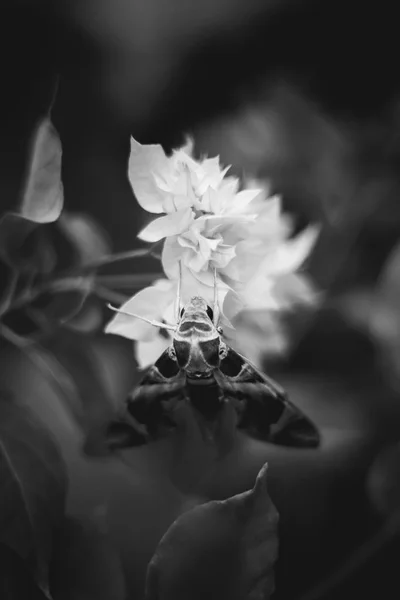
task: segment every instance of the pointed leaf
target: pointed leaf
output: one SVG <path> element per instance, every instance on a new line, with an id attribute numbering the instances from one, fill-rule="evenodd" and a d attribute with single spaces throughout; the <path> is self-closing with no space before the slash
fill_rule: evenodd
<path id="1" fill-rule="evenodd" d="M 52 550 L 53 532 L 63 515 L 67 485 L 65 466 L 57 446 L 47 431 L 27 408 L 17 405 L 3 393 L 0 402 L 0 542 L 13 549 L 30 566 L 43 592 L 48 593 L 48 566 Z"/>
<path id="2" fill-rule="evenodd" d="M 223 501 L 214 501 L 198 506 L 182 515 L 170 528 L 162 539 L 148 568 L 146 590 L 146 600 L 240 600 L 268 600 L 274 589 L 273 566 L 277 558 L 278 539 L 277 534 L 278 514 L 268 494 L 266 481 L 267 467 L 264 466 L 257 478 L 256 483 L 253 489 Z"/>
<path id="3" fill-rule="evenodd" d="M 39 223 L 49 223 L 57 220 L 61 213 L 63 206 L 63 187 L 61 179 L 61 159 L 62 151 L 60 139 L 54 127 L 49 118 L 44 118 L 39 123 L 34 134 L 29 163 L 19 214 L 26 219 Z"/>

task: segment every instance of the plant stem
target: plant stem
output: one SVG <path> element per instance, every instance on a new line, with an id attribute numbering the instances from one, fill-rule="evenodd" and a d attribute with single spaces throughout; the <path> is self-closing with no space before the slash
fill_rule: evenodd
<path id="1" fill-rule="evenodd" d="M 104 286 L 98 285 L 96 284 L 91 292 L 94 294 L 100 299 L 114 304 L 120 305 L 126 302 L 129 298 L 129 296 L 111 290 Z"/>
<path id="2" fill-rule="evenodd" d="M 37 286 L 27 290 L 18 297 L 14 299 L 7 311 L 17 309 L 31 302 L 44 293 L 53 291 L 57 284 L 63 284 L 66 289 L 74 290 L 87 289 L 87 280 L 84 276 L 100 267 L 119 262 L 149 256 L 156 258 L 160 258 L 152 252 L 158 246 L 158 242 L 149 248 L 139 249 L 108 255 L 90 263 L 73 267 L 60 272 L 55 279 L 48 280 Z M 99 281 L 101 285 L 112 286 L 114 281 L 118 287 L 122 287 L 134 284 L 135 288 L 141 287 L 159 277 L 163 274 L 155 273 L 154 275 L 150 274 L 137 274 L 97 276 L 95 281 Z"/>
<path id="3" fill-rule="evenodd" d="M 159 257 L 154 251 L 158 246 L 158 242 L 147 248 L 141 248 L 103 256 L 96 260 L 86 264 L 73 267 L 64 271 L 59 274 L 59 278 L 69 276 L 79 275 L 113 263 L 149 256 L 158 259 Z"/>
<path id="4" fill-rule="evenodd" d="M 96 278 L 96 284 L 114 289 L 136 289 L 141 288 L 159 278 L 165 277 L 164 273 L 153 272 L 155 273 L 127 274 L 97 275 Z"/>

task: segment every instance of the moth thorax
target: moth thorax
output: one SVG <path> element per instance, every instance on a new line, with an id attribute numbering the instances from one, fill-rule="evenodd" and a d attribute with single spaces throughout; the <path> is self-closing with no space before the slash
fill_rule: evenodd
<path id="1" fill-rule="evenodd" d="M 220 349 L 220 339 L 218 337 L 202 341 L 197 339 L 196 342 L 182 341 L 174 339 L 173 343 L 177 360 L 179 366 L 186 371 L 188 375 L 197 376 L 201 377 L 206 374 L 209 374 L 211 370 L 219 367 L 220 359 L 219 353 Z"/>

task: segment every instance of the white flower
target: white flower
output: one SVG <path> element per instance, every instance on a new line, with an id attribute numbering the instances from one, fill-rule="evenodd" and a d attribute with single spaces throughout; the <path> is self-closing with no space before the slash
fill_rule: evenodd
<path id="1" fill-rule="evenodd" d="M 143 146 L 132 139 L 128 175 L 133 189 L 140 205 L 149 212 L 166 213 L 165 216 L 157 218 L 141 231 L 139 237 L 144 241 L 155 242 L 164 238 L 174 238 L 168 249 L 173 256 L 174 263 L 178 259 L 195 273 L 213 268 L 223 268 L 235 255 L 234 245 L 241 237 L 232 233 L 239 219 L 246 223 L 253 218 L 247 211 L 248 205 L 260 192 L 254 189 L 238 191 L 239 182 L 236 178 L 224 176 L 229 168 L 221 169 L 218 157 L 196 161 L 191 155 L 192 147 L 191 143 L 179 150 L 174 151 L 171 157 L 167 157 L 160 146 Z M 171 258 L 166 251 L 164 255 L 166 269 L 168 269 Z"/>
<path id="2" fill-rule="evenodd" d="M 212 307 L 216 280 L 221 321 L 227 336 L 240 351 L 240 345 L 249 347 L 249 337 L 244 333 L 243 324 L 253 322 L 249 316 L 243 321 L 235 318 L 245 311 L 254 311 L 253 325 L 258 325 L 264 335 L 273 330 L 271 323 L 273 311 L 290 309 L 297 304 L 310 304 L 315 301 L 316 295 L 310 282 L 299 270 L 310 253 L 318 237 L 319 229 L 313 225 L 291 238 L 292 220 L 282 213 L 281 199 L 277 196 L 268 197 L 267 186 L 256 181 L 248 182 L 248 189 L 239 191 L 239 179 L 226 176 L 228 168 L 221 169 L 218 157 L 195 160 L 192 156 L 192 142 L 167 157 L 160 145 L 143 146 L 132 139 L 129 166 L 129 179 L 139 203 L 146 211 L 165 215 L 154 219 L 138 236 L 151 243 L 165 238 L 162 255 L 162 265 L 168 279 L 159 281 L 134 296 L 121 309 L 152 320 L 174 323 L 177 318 L 174 311 L 179 276 L 181 272 L 181 301 L 183 305 L 193 296 L 200 294 Z M 117 314 L 107 327 L 106 332 L 122 335 L 137 341 L 136 354 L 140 366 L 145 366 L 155 361 L 171 340 L 170 335 L 136 318 Z M 276 327 L 275 341 L 284 349 L 283 335 Z M 235 338 L 232 321 L 241 324 L 241 334 Z"/>
<path id="3" fill-rule="evenodd" d="M 288 333 L 276 312 L 267 310 L 244 310 L 234 322 L 235 328 L 227 330 L 224 337 L 227 343 L 259 368 L 263 368 L 263 362 L 267 359 L 280 357 L 286 354 L 290 347 Z"/>

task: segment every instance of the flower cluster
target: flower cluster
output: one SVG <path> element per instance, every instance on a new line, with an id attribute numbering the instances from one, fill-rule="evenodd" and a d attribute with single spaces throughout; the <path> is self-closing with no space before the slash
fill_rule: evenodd
<path id="1" fill-rule="evenodd" d="M 229 168 L 221 168 L 218 157 L 195 160 L 192 155 L 192 141 L 167 157 L 160 145 L 142 145 L 132 139 L 129 166 L 129 179 L 138 202 L 148 212 L 161 214 L 139 233 L 139 238 L 152 243 L 164 239 L 162 263 L 166 278 L 141 291 L 123 305 L 121 309 L 150 319 L 172 323 L 174 319 L 174 306 L 179 278 L 181 272 L 181 299 L 184 304 L 194 295 L 202 295 L 212 306 L 215 276 L 222 323 L 227 337 L 234 338 L 234 328 L 232 324 L 239 313 L 250 310 L 267 311 L 289 308 L 298 301 L 311 302 L 313 295 L 311 287 L 305 278 L 297 272 L 313 247 L 318 234 L 318 228 L 310 226 L 294 238 L 290 237 L 292 226 L 290 219 L 281 213 L 281 202 L 278 196 L 268 197 L 267 189 L 257 187 L 255 182 L 248 182 L 246 189 L 240 189 L 240 180 L 226 175 Z M 139 365 L 143 367 L 155 361 L 170 341 L 150 324 L 118 313 L 105 330 L 138 341 L 136 352 Z"/>

